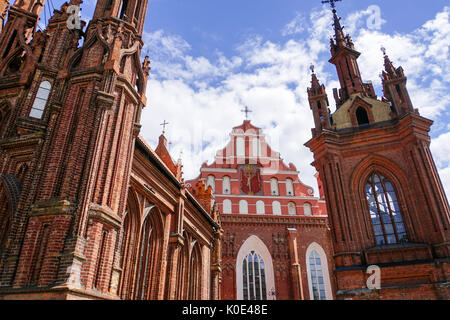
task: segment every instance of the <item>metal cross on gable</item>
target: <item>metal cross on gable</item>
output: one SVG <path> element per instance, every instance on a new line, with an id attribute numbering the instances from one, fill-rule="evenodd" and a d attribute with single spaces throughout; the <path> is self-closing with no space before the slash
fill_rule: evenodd
<path id="1" fill-rule="evenodd" d="M 341 0 L 326 0 L 322 1 L 322 4 L 326 4 L 329 3 L 332 9 L 336 9 L 334 8 L 336 7 L 335 2 L 343 1 Z"/>
<path id="2" fill-rule="evenodd" d="M 240 111 L 246 114 L 245 115 L 246 119 L 248 119 L 248 113 L 249 113 L 253 112 L 246 106 L 244 107 L 246 108 Z"/>
<path id="3" fill-rule="evenodd" d="M 163 126 L 163 135 L 165 133 L 165 129 L 167 124 L 169 124 L 168 121 L 167 123 L 165 119 L 164 122 L 159 125 Z"/>

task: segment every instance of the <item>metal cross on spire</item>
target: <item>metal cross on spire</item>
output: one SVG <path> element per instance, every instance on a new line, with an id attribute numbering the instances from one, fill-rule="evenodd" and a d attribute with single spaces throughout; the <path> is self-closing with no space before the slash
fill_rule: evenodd
<path id="1" fill-rule="evenodd" d="M 165 129 L 167 124 L 169 124 L 168 121 L 167 123 L 165 119 L 164 122 L 159 125 L 163 126 L 163 129 L 162 134 L 165 134 Z"/>
<path id="2" fill-rule="evenodd" d="M 341 0 L 325 0 L 321 2 L 323 3 L 321 4 L 325 4 L 329 3 L 332 9 L 335 9 L 336 7 L 335 2 L 343 1 Z"/>
<path id="3" fill-rule="evenodd" d="M 248 119 L 248 113 L 249 113 L 253 112 L 246 106 L 244 107 L 246 108 L 240 111 L 246 114 L 245 115 L 246 119 Z"/>

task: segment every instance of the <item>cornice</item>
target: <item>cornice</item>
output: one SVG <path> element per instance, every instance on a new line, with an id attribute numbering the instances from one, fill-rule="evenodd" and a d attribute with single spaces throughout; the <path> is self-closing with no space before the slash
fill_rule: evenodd
<path id="1" fill-rule="evenodd" d="M 222 227 L 226 224 L 232 223 L 239 224 L 272 225 L 287 225 L 291 226 L 295 225 L 300 226 L 314 226 L 326 228 L 328 227 L 328 219 L 325 217 L 297 217 L 281 216 L 243 215 L 226 215 L 222 214 L 221 217 Z"/>

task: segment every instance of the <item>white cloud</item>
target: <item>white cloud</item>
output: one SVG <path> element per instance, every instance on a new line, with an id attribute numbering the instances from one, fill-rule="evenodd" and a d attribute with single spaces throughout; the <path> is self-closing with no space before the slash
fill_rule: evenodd
<path id="1" fill-rule="evenodd" d="M 344 21 L 345 27 L 345 32 L 351 34 L 355 33 L 362 28 L 366 28 L 372 30 L 380 30 L 383 24 L 387 22 L 382 18 L 380 6 L 372 5 L 365 10 L 354 12 L 348 15 Z"/>
<path id="2" fill-rule="evenodd" d="M 312 154 L 303 144 L 310 139 L 313 120 L 307 99 L 306 89 L 310 84 L 309 65 L 313 63 L 321 81 L 326 84 L 330 102 L 334 106 L 331 89 L 338 86 L 336 72 L 328 73 L 329 37 L 332 33 L 330 10 L 323 9 L 311 12 L 308 24 L 306 17 L 299 15 L 281 31 L 302 35 L 295 30 L 302 30 L 305 36 L 279 43 L 267 41 L 261 36 L 253 36 L 237 47 L 236 56 L 226 57 L 220 52 L 216 52 L 214 59 L 190 55 L 191 45 L 177 35 L 169 35 L 161 30 L 143 36 L 152 61 L 152 71 L 147 92 L 149 103 L 142 116 L 142 134 L 154 147 L 161 130 L 160 124 L 164 119 L 170 122 L 167 132 L 168 140 L 172 142 L 171 153 L 177 159 L 182 149 L 185 178 L 190 179 L 198 175 L 201 164 L 206 161 L 211 162 L 216 152 L 225 146 L 232 127 L 242 124 L 243 116 L 240 110 L 247 105 L 252 109 L 251 118 L 254 125 L 262 127 L 273 148 L 280 153 L 285 162 L 293 162 L 300 171 L 300 178 L 307 184 L 316 187 L 315 170 L 310 164 L 313 160 Z M 378 75 L 382 69 L 383 60 L 380 48 L 384 44 L 396 66 L 402 65 L 408 77 L 408 86 L 413 102 L 423 115 L 435 118 L 445 111 L 449 111 L 450 101 L 448 83 L 448 40 L 449 32 L 448 22 L 449 8 L 445 8 L 436 18 L 424 24 L 422 28 L 408 34 L 386 34 L 380 31 L 364 28 L 363 19 L 367 19 L 367 10 L 353 13 L 345 20 L 350 22 L 356 47 L 362 54 L 359 60 L 361 71 L 365 80 L 372 80 L 380 92 Z M 450 179 L 449 149 L 434 146 L 449 138 L 448 133 L 433 141 L 433 148 L 441 175 L 448 191 Z"/>
<path id="3" fill-rule="evenodd" d="M 287 36 L 297 34 L 302 32 L 306 30 L 307 26 L 306 20 L 302 13 L 298 12 L 297 11 L 296 16 L 296 17 L 283 28 L 282 33 L 283 36 Z"/>
<path id="4" fill-rule="evenodd" d="M 434 19 L 427 22 L 419 29 L 408 34 L 395 34 L 391 35 L 375 30 L 362 29 L 354 40 L 358 51 L 363 53 L 359 60 L 363 79 L 377 80 L 382 67 L 382 54 L 379 48 L 383 46 L 387 49 L 387 53 L 396 67 L 402 66 L 408 79 L 408 89 L 414 106 L 419 109 L 423 116 L 437 119 L 448 107 L 450 103 L 449 77 L 450 65 L 448 46 L 450 42 L 450 25 L 449 21 L 450 7 L 445 7 L 442 12 L 438 13 Z M 379 81 L 377 81 L 378 91 L 381 95 Z"/>

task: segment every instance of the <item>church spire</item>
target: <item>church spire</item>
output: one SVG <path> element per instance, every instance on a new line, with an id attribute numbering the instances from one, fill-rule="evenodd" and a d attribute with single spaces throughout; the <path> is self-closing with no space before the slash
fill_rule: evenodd
<path id="1" fill-rule="evenodd" d="M 322 3 L 330 3 L 332 7 L 333 18 L 334 38 L 330 38 L 331 56 L 330 63 L 334 64 L 336 67 L 341 87 L 338 92 L 336 88 L 334 96 L 338 107 L 350 98 L 350 96 L 357 93 L 361 93 L 367 96 L 376 98 L 376 96 L 372 84 L 363 82 L 357 61 L 360 54 L 355 48 L 350 35 L 344 35 L 344 27 L 341 23 L 341 18 L 339 17 L 335 8 L 335 0 L 322 1 Z"/>
<path id="2" fill-rule="evenodd" d="M 398 116 L 402 114 L 415 111 L 412 104 L 406 85 L 407 79 L 405 75 L 402 67 L 395 68 L 392 62 L 389 57 L 386 53 L 386 49 L 381 47 L 384 57 L 384 65 L 385 69 L 382 73 L 381 76 L 383 87 L 384 97 L 388 99 Z"/>
<path id="3" fill-rule="evenodd" d="M 307 89 L 308 94 L 308 98 L 311 110 L 313 111 L 313 115 L 315 123 L 315 129 L 312 130 L 313 136 L 315 136 L 324 129 L 331 129 L 330 113 L 328 108 L 329 104 L 325 86 L 323 84 L 321 85 L 315 73 L 314 66 L 312 64 L 310 68 L 312 73 L 311 78 L 311 87 Z"/>
<path id="4" fill-rule="evenodd" d="M 335 42 L 337 47 L 340 48 L 345 47 L 347 44 L 345 40 L 344 31 L 343 32 L 344 27 L 342 26 L 340 22 L 341 18 L 337 15 L 337 11 L 333 8 L 333 23 L 335 34 Z"/>

